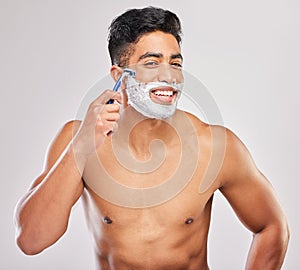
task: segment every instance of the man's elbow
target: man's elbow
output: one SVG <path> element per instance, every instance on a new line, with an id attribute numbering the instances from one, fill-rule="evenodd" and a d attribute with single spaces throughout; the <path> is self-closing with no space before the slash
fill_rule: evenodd
<path id="1" fill-rule="evenodd" d="M 282 219 L 275 222 L 266 229 L 269 230 L 269 235 L 268 233 L 271 242 L 274 242 L 272 243 L 275 249 L 276 248 L 277 248 L 282 251 L 281 252 L 285 253 L 287 249 L 290 237 L 290 233 L 289 226 L 286 220 L 287 219 Z"/>
<path id="2" fill-rule="evenodd" d="M 66 230 L 66 228 L 63 229 L 55 232 L 55 234 L 48 232 L 41 233 L 35 230 L 29 229 L 25 227 L 24 227 L 17 232 L 16 239 L 16 243 L 17 245 L 24 254 L 29 255 L 35 255 L 40 253 L 52 245 L 63 235 Z"/>
<path id="3" fill-rule="evenodd" d="M 276 227 L 275 233 L 278 233 L 278 236 L 281 241 L 283 245 L 283 246 L 287 247 L 289 242 L 290 236 L 290 232 L 288 223 L 286 219 L 282 219 L 284 220 L 279 220 L 281 221 L 277 223 L 277 229 Z"/>
<path id="4" fill-rule="evenodd" d="M 286 248 L 287 248 L 290 238 L 290 231 L 289 226 L 287 222 L 285 222 L 282 226 L 282 238 L 285 244 Z"/>
<path id="5" fill-rule="evenodd" d="M 33 241 L 28 240 L 25 236 L 21 235 L 20 234 L 17 238 L 16 236 L 16 243 L 17 245 L 24 254 L 29 255 L 36 255 L 43 251 L 44 249 L 45 248 L 38 247 L 36 243 Z"/>

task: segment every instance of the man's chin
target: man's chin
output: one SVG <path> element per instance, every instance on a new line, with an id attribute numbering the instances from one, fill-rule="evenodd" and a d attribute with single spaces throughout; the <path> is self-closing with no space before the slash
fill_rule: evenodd
<path id="1" fill-rule="evenodd" d="M 163 111 L 157 112 L 159 111 L 142 110 L 139 108 L 133 108 L 136 112 L 149 119 L 158 120 L 166 120 L 172 117 L 175 113 L 177 109 L 176 108 L 168 111 Z"/>

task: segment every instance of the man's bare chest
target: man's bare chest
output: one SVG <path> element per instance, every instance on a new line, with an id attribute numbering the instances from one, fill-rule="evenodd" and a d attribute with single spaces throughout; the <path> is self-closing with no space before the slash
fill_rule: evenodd
<path id="1" fill-rule="evenodd" d="M 154 148 L 149 151 L 150 155 L 145 158 L 138 157 L 137 155 L 124 147 L 115 149 L 110 145 L 103 147 L 102 151 L 90 157 L 85 167 L 83 178 L 87 186 L 95 193 L 102 198 L 114 204 L 122 206 L 135 208 L 150 207 L 158 205 L 168 201 L 180 193 L 188 186 L 193 187 L 193 192 L 197 193 L 203 177 L 207 168 L 209 158 L 203 150 L 201 157 L 197 147 L 191 147 L 184 149 L 175 145 L 167 149 L 163 148 Z"/>

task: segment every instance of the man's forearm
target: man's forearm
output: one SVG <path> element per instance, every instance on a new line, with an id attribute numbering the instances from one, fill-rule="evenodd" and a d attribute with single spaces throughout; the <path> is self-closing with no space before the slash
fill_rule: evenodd
<path id="1" fill-rule="evenodd" d="M 16 210 L 16 221 L 18 229 L 17 236 L 17 240 L 18 244 L 23 251 L 28 254 L 34 254 L 38 253 L 58 240 L 67 228 L 69 215 L 72 207 L 82 193 L 83 185 L 81 178 L 83 165 L 84 161 L 75 158 L 72 147 L 68 146 L 66 150 L 52 168 L 37 186 L 30 190 L 18 204 Z"/>
<path id="2" fill-rule="evenodd" d="M 249 253 L 246 266 L 246 270 L 275 270 L 280 269 L 283 263 L 287 248 L 289 239 L 289 230 L 287 224 L 284 222 L 283 224 L 270 226 L 266 228 L 260 232 L 255 234 L 253 240 Z"/>

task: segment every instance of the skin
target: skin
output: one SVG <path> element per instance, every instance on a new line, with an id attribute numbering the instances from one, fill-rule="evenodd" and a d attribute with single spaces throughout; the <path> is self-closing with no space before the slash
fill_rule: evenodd
<path id="1" fill-rule="evenodd" d="M 17 243 L 24 253 L 32 255 L 42 251 L 57 241 L 66 231 L 72 207 L 80 197 L 82 197 L 88 225 L 94 240 L 97 263 L 97 269 L 176 269 L 203 270 L 208 269 L 207 258 L 207 240 L 213 195 L 219 189 L 229 202 L 240 220 L 254 234 L 245 269 L 280 269 L 286 252 L 289 236 L 288 226 L 283 212 L 269 182 L 257 168 L 244 144 L 229 130 L 223 127 L 207 125 L 192 115 L 178 110 L 172 119 L 171 123 L 187 118 L 194 128 L 179 139 L 171 125 L 162 120 L 148 119 L 142 121 L 133 129 L 128 138 L 118 138 L 117 134 L 122 134 L 130 117 L 135 117 L 136 112 L 127 105 L 126 93 L 123 86 L 123 96 L 109 90 L 100 95 L 90 106 L 83 122 L 73 121 L 66 124 L 58 134 L 50 146 L 45 164 L 44 172 L 34 181 L 29 190 L 19 202 L 16 208 Z M 121 184 L 134 188 L 146 188 L 162 184 L 177 168 L 181 141 L 188 141 L 193 137 L 197 138 L 201 153 L 195 172 L 184 188 L 175 196 L 154 206 L 133 208 L 114 204 L 100 197 L 90 185 L 95 178 L 104 181 L 106 176 L 100 170 L 92 169 L 91 163 L 92 157 L 97 157 L 107 173 Z M 157 31 L 142 36 L 129 60 L 129 66 L 137 70 L 137 79 L 145 81 L 164 81 L 169 83 L 182 80 L 180 65 L 182 61 L 180 54 L 180 48 L 176 40 L 172 35 Z M 164 144 L 166 154 L 164 163 L 157 171 L 141 174 L 122 168 L 117 161 L 112 148 L 113 138 L 122 151 L 122 142 L 129 146 L 128 158 L 134 157 L 138 162 L 146 161 L 161 148 L 153 146 L 150 154 L 149 145 L 155 139 L 160 139 Z M 214 177 L 207 177 L 206 173 L 213 151 L 223 155 L 222 164 L 215 168 L 216 173 Z M 112 77 L 116 80 L 122 71 L 118 66 L 112 66 L 111 71 Z M 120 117 L 119 111 L 121 102 L 127 111 Z M 105 104 L 110 99 L 116 99 L 115 104 Z M 205 188 L 199 191 L 203 183 Z"/>

